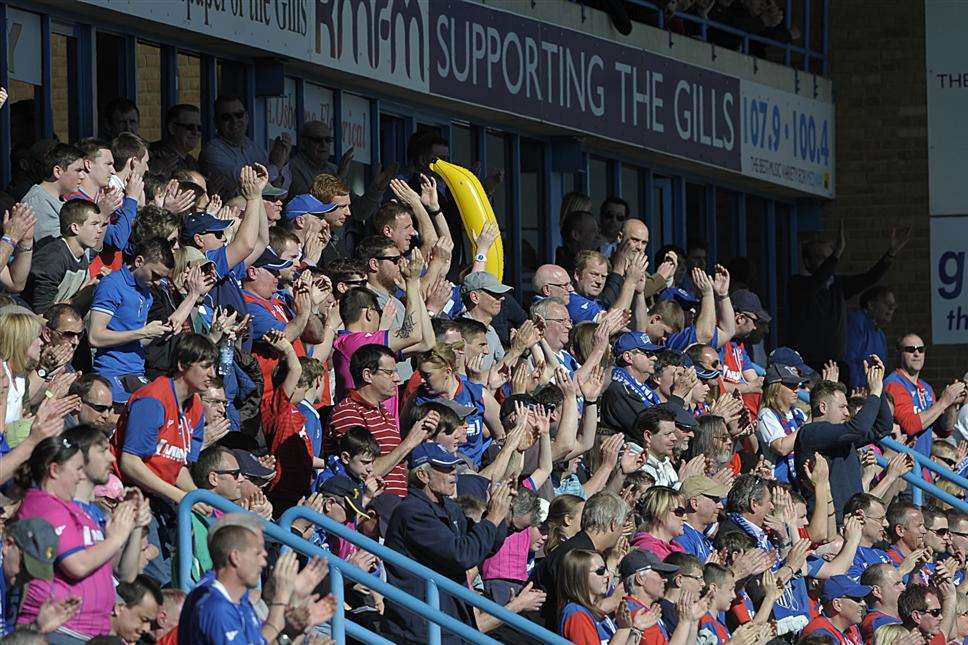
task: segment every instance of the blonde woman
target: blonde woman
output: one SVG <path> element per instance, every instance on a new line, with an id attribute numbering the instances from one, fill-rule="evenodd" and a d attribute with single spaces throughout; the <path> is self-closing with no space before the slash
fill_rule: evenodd
<path id="1" fill-rule="evenodd" d="M 431 349 L 418 355 L 414 363 L 423 383 L 407 405 L 421 405 L 443 399 L 449 400 L 474 409 L 465 419 L 467 426 L 467 439 L 460 449 L 480 470 L 483 455 L 493 439 L 504 439 L 504 431 L 500 419 L 500 406 L 489 391 L 480 384 L 474 383 L 457 371 L 457 358 L 453 349 L 440 342 Z M 406 413 L 401 417 L 406 418 Z"/>
<path id="2" fill-rule="evenodd" d="M 901 624 L 895 623 L 891 624 L 883 625 L 876 630 L 873 641 L 874 645 L 920 645 L 924 643 L 923 637 L 916 631 L 913 633 Z"/>
<path id="3" fill-rule="evenodd" d="M 641 529 L 633 538 L 632 546 L 655 554 L 661 561 L 672 552 L 684 552 L 684 548 L 672 540 L 683 534 L 686 511 L 684 501 L 678 490 L 665 486 L 653 486 L 642 495 L 637 507 L 643 523 Z"/>
<path id="4" fill-rule="evenodd" d="M 796 473 L 793 461 L 793 450 L 798 430 L 806 423 L 806 416 L 796 405 L 798 391 L 802 386 L 803 380 L 797 369 L 791 366 L 773 364 L 768 367 L 766 375 L 761 406 L 757 417 L 756 434 L 762 448 L 763 455 L 773 466 L 773 472 L 776 480 L 783 483 L 795 483 Z"/>
<path id="5" fill-rule="evenodd" d="M 14 423 L 24 417 L 22 405 L 25 398 L 30 398 L 32 403 L 39 403 L 39 399 L 45 389 L 45 378 L 40 376 L 37 371 L 42 346 L 41 331 L 44 323 L 43 319 L 25 308 L 15 305 L 8 305 L 0 309 L 0 356 L 8 383 L 5 413 L 5 423 Z"/>

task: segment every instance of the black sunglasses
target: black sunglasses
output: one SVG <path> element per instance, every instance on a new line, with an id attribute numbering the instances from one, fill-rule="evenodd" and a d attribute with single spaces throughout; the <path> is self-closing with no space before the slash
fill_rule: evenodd
<path id="1" fill-rule="evenodd" d="M 53 332 L 65 338 L 73 339 L 82 337 L 84 333 L 83 331 L 67 331 L 53 330 Z"/>
<path id="2" fill-rule="evenodd" d="M 608 571 L 608 570 L 607 566 L 603 565 L 597 568 L 592 570 L 592 574 L 593 573 L 599 576 L 604 576 Z"/>
<path id="3" fill-rule="evenodd" d="M 901 351 L 905 353 L 911 353 L 909 354 L 918 353 L 925 353 L 925 345 L 909 345 L 901 347 Z"/>
<path id="4" fill-rule="evenodd" d="M 90 402 L 82 399 L 82 402 L 89 407 L 99 413 L 103 413 L 108 411 L 112 409 L 112 405 L 108 404 L 109 405 L 95 404 Z"/>
<path id="5" fill-rule="evenodd" d="M 236 479 L 240 477 L 242 473 L 240 469 L 233 469 L 231 470 L 217 470 L 211 471 L 216 474 L 221 475 L 227 475 L 231 477 Z"/>
<path id="6" fill-rule="evenodd" d="M 214 236 L 217 239 L 222 239 L 224 236 L 224 230 L 218 230 L 216 231 L 206 231 L 205 234 L 209 234 Z"/>
<path id="7" fill-rule="evenodd" d="M 394 256 L 376 256 L 376 259 L 380 260 L 384 260 L 392 262 L 395 264 L 399 264 L 399 263 L 403 257 L 402 255 L 396 255 Z"/>
<path id="8" fill-rule="evenodd" d="M 674 509 L 673 508 L 671 512 L 678 517 L 683 517 L 687 514 L 687 509 L 683 507 L 678 507 Z"/>
<path id="9" fill-rule="evenodd" d="M 932 615 L 934 617 L 939 617 L 943 614 L 943 609 L 941 607 L 929 610 L 925 610 L 924 614 L 925 613 Z"/>

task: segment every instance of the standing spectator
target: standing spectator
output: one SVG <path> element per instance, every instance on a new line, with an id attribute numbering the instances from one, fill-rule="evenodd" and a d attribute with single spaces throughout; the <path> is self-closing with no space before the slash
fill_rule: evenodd
<path id="1" fill-rule="evenodd" d="M 908 243 L 911 228 L 900 230 L 892 227 L 887 251 L 878 262 L 864 273 L 852 275 L 835 274 L 846 245 L 844 225 L 842 221 L 836 246 L 825 240 L 816 240 L 803 245 L 803 265 L 806 273 L 790 277 L 789 285 L 792 327 L 791 344 L 800 352 L 811 367 L 819 371 L 828 360 L 841 360 L 844 355 L 848 300 L 876 284 L 886 273 L 898 252 Z"/>
<path id="2" fill-rule="evenodd" d="M 634 254 L 617 269 L 620 273 L 609 271 L 608 262 L 598 251 L 584 251 L 577 256 L 574 277 L 574 292 L 570 294 L 568 301 L 568 312 L 574 324 L 587 321 L 599 322 L 606 310 L 630 310 L 637 287 L 646 274 L 647 259 L 644 254 Z M 610 287 L 606 294 L 606 286 Z"/>
<path id="3" fill-rule="evenodd" d="M 466 570 L 479 566 L 502 545 L 507 533 L 506 521 L 511 501 L 511 491 L 507 484 L 500 485 L 492 491 L 485 517 L 479 522 L 470 521 L 452 500 L 456 493 L 456 466 L 460 460 L 435 443 L 423 443 L 412 454 L 409 493 L 398 506 L 392 515 L 385 542 L 388 547 L 434 570 L 461 585 L 466 585 Z M 387 633 L 408 641 L 426 642 L 427 637 L 426 620 L 387 600 L 385 613 Z M 387 582 L 412 595 L 423 593 L 427 580 L 386 562 Z M 442 594 L 440 607 L 443 612 L 476 630 L 476 621 L 473 609 L 463 601 L 448 594 Z M 443 630 L 442 643 L 462 642 L 454 635 Z"/>
<path id="4" fill-rule="evenodd" d="M 44 343 L 39 369 L 44 377 L 62 367 L 66 367 L 70 371 L 72 361 L 79 346 L 86 333 L 82 315 L 76 308 L 67 303 L 57 303 L 48 308 L 46 314 L 47 323 L 41 331 L 41 337 Z"/>
<path id="5" fill-rule="evenodd" d="M 402 440 L 399 421 L 395 414 L 385 407 L 384 402 L 396 396 L 401 381 L 396 370 L 395 355 L 388 347 L 377 344 L 367 344 L 359 347 L 352 355 L 350 362 L 350 372 L 357 387 L 349 392 L 333 409 L 330 421 L 326 452 L 332 454 L 349 429 L 355 426 L 363 427 L 373 436 L 380 448 L 380 455 L 373 461 L 372 476 L 383 479 L 386 486 L 386 491 L 404 497 L 407 493 L 405 459 L 424 439 L 436 427 L 436 423 L 415 425 Z"/>
<path id="6" fill-rule="evenodd" d="M 926 358 L 926 348 L 923 340 L 917 334 L 909 333 L 900 338 L 898 344 L 898 367 L 885 379 L 884 386 L 894 401 L 894 418 L 906 435 L 914 441 L 914 448 L 924 456 L 930 457 L 934 435 L 947 436 L 954 426 L 960 404 L 965 402 L 967 385 L 962 381 L 956 381 L 947 386 L 937 400 L 932 387 L 920 377 Z"/>
<path id="7" fill-rule="evenodd" d="M 655 554 L 657 558 L 664 560 L 670 553 L 682 553 L 685 549 L 675 539 L 682 535 L 686 511 L 682 497 L 675 489 L 663 484 L 650 487 L 637 502 L 637 510 L 641 518 L 641 530 L 633 537 L 632 546 Z"/>
<path id="8" fill-rule="evenodd" d="M 800 481 L 807 481 L 807 465 L 817 453 L 824 456 L 829 463 L 830 482 L 838 524 L 842 523 L 844 505 L 852 495 L 863 492 L 862 469 L 857 450 L 890 434 L 892 427 L 890 407 L 883 393 L 883 365 L 875 358 L 875 364 L 866 364 L 869 396 L 860 411 L 852 418 L 848 418 L 846 389 L 840 382 L 822 381 L 811 391 L 812 420 L 797 431 L 794 447 L 796 474 Z M 810 508 L 813 504 L 813 492 L 805 487 L 804 492 Z"/>
<path id="9" fill-rule="evenodd" d="M 601 420 L 603 424 L 617 430 L 627 431 L 632 429 L 640 413 L 648 407 L 659 405 L 661 401 L 655 390 L 648 384 L 654 374 L 655 354 L 663 348 L 651 341 L 645 333 L 627 332 L 619 337 L 614 347 L 616 366 L 612 372 L 612 379 L 602 397 L 602 413 Z"/>
<path id="10" fill-rule="evenodd" d="M 94 203 L 79 199 L 66 202 L 60 212 L 60 237 L 47 239 L 36 251 L 22 296 L 35 312 L 42 314 L 54 303 L 69 301 L 89 284 L 87 270 L 90 263 L 90 251 L 101 246 L 107 224 L 107 218 Z"/>
<path id="11" fill-rule="evenodd" d="M 884 365 L 888 364 L 887 344 L 884 330 L 891 322 L 897 306 L 894 293 L 887 287 L 875 286 L 862 293 L 859 300 L 860 308 L 850 311 L 847 318 L 845 354 L 844 359 L 848 368 L 846 384 L 851 388 L 863 388 L 866 384 L 866 376 L 863 366 L 863 361 L 874 355 L 878 356 Z"/>
<path id="12" fill-rule="evenodd" d="M 78 142 L 78 148 L 85 154 L 85 168 L 86 172 L 77 191 L 65 196 L 65 201 L 73 199 L 83 199 L 96 203 L 105 215 L 112 213 L 120 206 L 123 192 L 111 186 L 112 179 L 115 174 L 114 159 L 110 141 L 88 138 Z"/>
<path id="13" fill-rule="evenodd" d="M 747 290 L 736 290 L 731 295 L 735 319 L 735 330 L 732 339 L 719 349 L 723 365 L 723 379 L 743 395 L 748 408 L 755 415 L 759 406 L 759 398 L 763 383 L 761 368 L 754 364 L 750 357 L 750 352 L 759 339 L 758 323 L 769 324 L 772 319 L 763 307 L 759 298 L 755 293 Z"/>
<path id="14" fill-rule="evenodd" d="M 570 296 L 574 289 L 568 271 L 560 266 L 552 264 L 546 264 L 541 266 L 535 271 L 532 282 L 536 300 L 551 297 L 558 297 L 566 308 L 569 304 Z"/>
<path id="15" fill-rule="evenodd" d="M 348 151 L 340 161 L 340 168 L 330 161 L 333 151 L 334 136 L 331 127 L 322 121 L 307 121 L 302 126 L 299 132 L 296 150 L 289 161 L 292 175 L 291 193 L 296 194 L 309 193 L 318 174 L 327 174 L 344 179 L 348 171 L 348 165 L 352 160 L 352 153 Z"/>
<path id="16" fill-rule="evenodd" d="M 66 144 L 57 144 L 44 156 L 44 178 L 40 183 L 33 185 L 23 198 L 23 202 L 31 206 L 37 221 L 34 232 L 34 240 L 38 241 L 49 236 L 57 236 L 60 231 L 59 213 L 63 204 L 62 200 L 65 196 L 78 190 L 87 173 L 83 152 L 75 146 Z"/>
<path id="17" fill-rule="evenodd" d="M 402 263 L 409 263 L 405 255 L 390 238 L 382 235 L 366 237 L 357 248 L 358 257 L 365 265 L 367 277 L 367 288 L 376 295 L 380 310 L 386 310 L 390 305 L 394 313 L 389 329 L 395 331 L 401 329 L 406 318 L 404 305 L 395 295 L 404 279 L 401 268 Z M 418 252 L 417 256 L 422 266 L 422 258 Z M 409 293 L 407 297 L 409 303 Z"/>
<path id="18" fill-rule="evenodd" d="M 806 415 L 796 406 L 798 390 L 803 386 L 803 377 L 795 367 L 774 363 L 768 367 L 764 378 L 765 388 L 757 419 L 756 431 L 758 440 L 763 447 L 763 456 L 772 464 L 774 476 L 779 482 L 796 483 L 796 472 L 794 466 L 794 448 L 799 430 L 806 422 Z"/>
<path id="19" fill-rule="evenodd" d="M 140 111 L 135 103 L 124 97 L 116 97 L 108 102 L 101 110 L 101 121 L 100 136 L 110 141 L 120 134 L 126 132 L 138 135 L 140 126 Z"/>
<path id="20" fill-rule="evenodd" d="M 908 578 L 911 573 L 920 571 L 922 566 L 932 558 L 931 548 L 925 547 L 926 528 L 922 511 L 910 501 L 896 500 L 889 508 L 887 512 L 888 530 L 888 541 L 892 544 L 886 551 L 905 583 L 909 582 Z"/>
<path id="21" fill-rule="evenodd" d="M 331 204 L 335 207 L 323 215 L 323 219 L 329 230 L 330 240 L 323 250 L 318 266 L 329 265 L 332 261 L 353 258 L 356 254 L 356 244 L 365 237 L 368 220 L 351 210 L 351 191 L 342 180 L 331 174 L 317 175 L 310 188 L 311 196 L 324 204 Z M 380 203 L 375 201 L 373 213 Z"/>
<path id="22" fill-rule="evenodd" d="M 597 251 L 601 245 L 602 241 L 597 218 L 590 212 L 586 210 L 575 210 L 566 214 L 561 222 L 562 246 L 558 247 L 555 254 L 555 263 L 565 270 L 566 274 L 572 274 L 575 270 L 577 256 L 584 251 Z"/>
<path id="23" fill-rule="evenodd" d="M 133 392 L 148 383 L 145 377 L 145 352 L 142 343 L 166 336 L 180 329 L 194 309 L 196 301 L 212 287 L 212 279 L 197 268 L 189 279 L 189 294 L 168 320 L 148 322 L 148 314 L 153 302 L 152 288 L 168 278 L 174 265 L 174 257 L 168 242 L 160 238 L 155 238 L 140 245 L 136 255 L 117 271 L 100 280 L 95 289 L 90 321 L 90 343 L 95 350 L 93 361 L 94 370 L 111 382 L 114 402 L 123 404 Z"/>
<path id="24" fill-rule="evenodd" d="M 57 560 L 52 581 L 33 580 L 25 591 L 17 623 L 26 624 L 36 619 L 42 606 L 48 599 L 74 595 L 81 597 L 81 605 L 76 614 L 59 629 L 52 643 L 79 643 L 99 634 L 109 633 L 115 594 L 112 579 L 112 560 L 126 544 L 135 524 L 138 512 L 137 502 L 125 502 L 118 506 L 104 529 L 74 503 L 76 489 L 83 475 L 84 458 L 78 446 L 63 437 L 49 437 L 37 445 L 29 461 L 18 473 L 18 481 L 27 491 L 19 512 L 20 520 L 41 517 L 60 529 Z"/>
<path id="25" fill-rule="evenodd" d="M 857 581 L 867 568 L 877 564 L 892 563 L 886 551 L 877 546 L 882 544 L 887 536 L 886 530 L 888 526 L 886 519 L 886 511 L 880 499 L 868 493 L 857 493 L 848 500 L 844 508 L 844 517 L 855 515 L 863 518 L 864 522 L 859 545 L 855 553 L 854 561 L 846 574 Z"/>
<path id="26" fill-rule="evenodd" d="M 201 141 L 202 128 L 200 111 L 197 106 L 189 104 L 177 104 L 172 106 L 167 110 L 165 119 L 166 135 L 159 141 L 152 144 L 150 150 L 152 155 L 163 157 L 170 154 L 178 160 L 177 166 L 189 170 L 199 170 L 199 163 L 192 154 Z"/>
<path id="27" fill-rule="evenodd" d="M 288 164 L 291 143 L 287 136 L 274 138 L 269 155 L 248 137 L 249 116 L 247 108 L 240 97 L 232 95 L 219 95 L 214 102 L 214 111 L 217 135 L 205 144 L 200 154 L 199 163 L 212 185 L 210 192 L 221 194 L 227 198 L 237 193 L 239 188 L 238 178 L 242 169 L 247 166 L 260 165 L 267 168 L 269 184 L 288 190 L 290 179 Z"/>
<path id="28" fill-rule="evenodd" d="M 600 250 L 601 254 L 607 258 L 612 256 L 620 243 L 619 236 L 624 224 L 631 216 L 628 202 L 616 196 L 609 196 L 602 203 L 599 210 L 599 226 L 602 239 Z"/>
<path id="29" fill-rule="evenodd" d="M 901 624 L 898 615 L 898 599 L 905 586 L 896 568 L 891 563 L 878 563 L 866 568 L 860 578 L 860 584 L 870 587 L 871 592 L 866 599 L 867 613 L 862 622 L 860 629 L 864 643 L 872 643 L 877 630 L 883 625 L 892 624 Z"/>
<path id="30" fill-rule="evenodd" d="M 482 367 L 484 373 L 490 370 L 491 366 L 502 361 L 505 351 L 496 331 L 490 324 L 493 319 L 500 311 L 502 302 L 513 288 L 499 282 L 492 274 L 483 271 L 470 273 L 464 278 L 461 289 L 462 298 L 465 306 L 465 312 L 462 316 L 480 322 L 487 327 L 486 337 L 488 348 L 488 353 L 485 357 Z"/>

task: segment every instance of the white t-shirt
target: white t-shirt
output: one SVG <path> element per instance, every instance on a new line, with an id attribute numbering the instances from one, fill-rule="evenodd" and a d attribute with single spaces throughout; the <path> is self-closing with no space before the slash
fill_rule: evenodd
<path id="1" fill-rule="evenodd" d="M 9 386 L 6 404 L 5 422 L 8 424 L 22 419 L 22 405 L 26 387 L 26 379 L 23 377 L 13 377 L 6 363 L 3 363 L 3 368 L 6 373 L 9 382 Z"/>
<path id="2" fill-rule="evenodd" d="M 782 457 L 772 449 L 770 444 L 779 439 L 783 439 L 786 435 L 777 414 L 773 409 L 764 406 L 759 409 L 757 418 L 756 433 L 759 440 L 762 454 L 770 463 L 774 464 Z M 791 424 L 795 422 L 794 417 L 792 412 L 788 411 L 786 415 L 787 421 Z"/>

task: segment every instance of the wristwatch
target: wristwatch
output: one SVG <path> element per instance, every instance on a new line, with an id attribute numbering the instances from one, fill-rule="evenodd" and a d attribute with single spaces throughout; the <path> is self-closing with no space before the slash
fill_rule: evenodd
<path id="1" fill-rule="evenodd" d="M 41 379 L 46 380 L 48 373 L 46 369 L 42 367 L 38 367 L 36 370 L 37 375 L 41 378 Z"/>
<path id="2" fill-rule="evenodd" d="M 480 253 L 477 253 L 474 258 L 475 262 L 485 262 L 487 258 L 484 254 Z"/>

